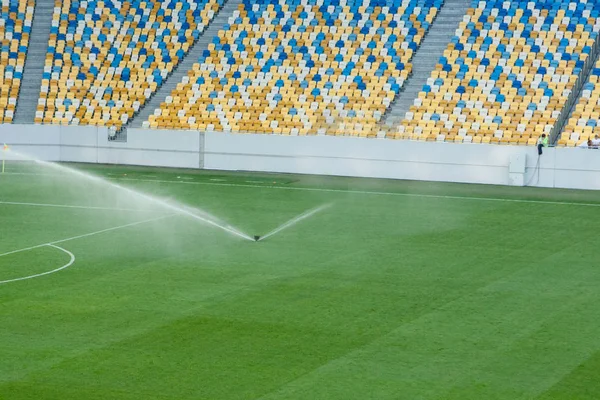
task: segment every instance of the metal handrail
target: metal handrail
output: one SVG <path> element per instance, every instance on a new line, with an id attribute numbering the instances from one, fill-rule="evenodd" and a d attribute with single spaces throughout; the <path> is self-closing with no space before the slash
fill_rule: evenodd
<path id="1" fill-rule="evenodd" d="M 550 133 L 550 143 L 556 144 L 563 129 L 571 114 L 572 110 L 580 96 L 584 85 L 587 81 L 590 73 L 597 60 L 600 53 L 600 35 L 598 35 L 590 53 L 590 55 L 586 60 L 583 68 L 571 92 L 568 97 L 560 114 Z"/>

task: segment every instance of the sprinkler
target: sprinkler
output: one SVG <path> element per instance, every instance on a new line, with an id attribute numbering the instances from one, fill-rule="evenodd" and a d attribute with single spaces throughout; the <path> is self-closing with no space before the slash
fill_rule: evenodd
<path id="1" fill-rule="evenodd" d="M 260 237 L 259 235 L 254 235 L 254 240 L 255 242 L 259 241 Z"/>

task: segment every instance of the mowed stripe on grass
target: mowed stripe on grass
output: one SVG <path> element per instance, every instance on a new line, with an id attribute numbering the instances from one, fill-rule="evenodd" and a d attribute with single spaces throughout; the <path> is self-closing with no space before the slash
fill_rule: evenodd
<path id="1" fill-rule="evenodd" d="M 326 200 L 336 200 L 336 205 L 260 243 L 243 241 L 178 217 L 147 229 L 122 230 L 74 241 L 67 248 L 77 255 L 78 267 L 41 279 L 0 288 L 0 398 L 173 399 L 301 399 L 396 398 L 451 399 L 598 399 L 598 385 L 590 379 L 599 346 L 596 339 L 600 333 L 598 309 L 600 274 L 595 265 L 597 251 L 586 242 L 598 232 L 589 207 L 555 207 L 544 204 L 498 201 L 443 201 L 443 194 L 432 198 L 291 190 L 258 190 L 249 196 L 247 188 L 211 185 L 176 185 L 158 182 L 130 182 L 159 195 L 169 194 L 182 203 L 201 205 L 245 229 L 263 233 Z M 78 232 L 93 225 L 105 226 L 100 210 L 63 210 L 8 206 L 0 207 L 0 217 L 9 217 L 28 229 L 0 225 L 0 235 L 27 243 L 33 231 L 43 230 L 59 239 L 67 227 Z M 43 195 L 51 204 L 79 204 L 42 179 L 25 182 L 14 177 L 2 181 L 26 202 L 38 202 Z M 161 180 L 175 180 L 163 170 Z M 551 198 L 561 203 L 570 194 Z M 386 192 L 389 182 L 376 191 Z"/>

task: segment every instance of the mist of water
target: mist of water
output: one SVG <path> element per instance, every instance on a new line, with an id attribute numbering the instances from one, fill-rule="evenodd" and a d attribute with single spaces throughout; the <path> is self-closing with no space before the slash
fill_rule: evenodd
<path id="1" fill-rule="evenodd" d="M 271 231 L 259 238 L 258 240 L 261 241 L 297 224 L 303 220 L 308 218 L 332 206 L 332 204 L 328 203 L 312 209 L 306 211 L 293 218 Z"/>
<path id="2" fill-rule="evenodd" d="M 75 178 L 78 178 L 103 188 L 110 189 L 121 195 L 127 195 L 128 200 L 139 205 L 144 202 L 163 210 L 167 210 L 174 213 L 211 226 L 224 231 L 233 236 L 252 241 L 255 241 L 250 236 L 213 215 L 201 209 L 183 204 L 169 199 L 165 199 L 123 186 L 105 179 L 101 177 L 59 164 L 41 160 L 23 153 L 11 150 L 14 156 L 33 162 L 42 167 L 61 172 Z"/>

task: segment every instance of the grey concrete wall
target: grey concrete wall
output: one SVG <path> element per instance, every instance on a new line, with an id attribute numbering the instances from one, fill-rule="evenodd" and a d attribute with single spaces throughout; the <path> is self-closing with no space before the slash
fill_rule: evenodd
<path id="1" fill-rule="evenodd" d="M 13 150 L 2 154 L 8 158 L 17 158 L 14 152 L 21 151 L 47 161 L 66 161 L 153 166 L 295 173 L 473 183 L 509 185 L 509 161 L 519 155 L 526 157 L 525 182 L 533 186 L 586 189 L 600 189 L 600 151 L 576 148 L 548 148 L 538 161 L 537 151 L 534 147 L 419 142 L 347 137 L 258 135 L 250 134 L 202 133 L 194 131 L 172 131 L 129 129 L 127 143 L 108 141 L 107 129 L 92 127 L 20 125 L 0 125 L 0 143 L 8 143 Z"/>

